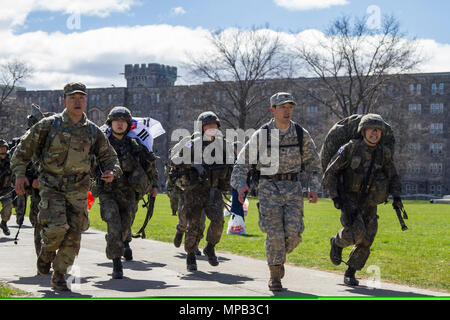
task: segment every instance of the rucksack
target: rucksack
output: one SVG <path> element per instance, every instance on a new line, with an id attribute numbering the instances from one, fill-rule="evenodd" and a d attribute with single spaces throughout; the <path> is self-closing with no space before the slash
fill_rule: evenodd
<path id="1" fill-rule="evenodd" d="M 323 172 L 325 172 L 329 163 L 340 147 L 353 139 L 360 139 L 361 136 L 358 132 L 358 127 L 363 115 L 358 114 L 354 114 L 335 123 L 326 136 L 320 152 L 321 163 Z M 395 140 L 391 126 L 385 122 L 385 132 L 379 142 L 390 149 L 392 156 L 394 153 Z"/>

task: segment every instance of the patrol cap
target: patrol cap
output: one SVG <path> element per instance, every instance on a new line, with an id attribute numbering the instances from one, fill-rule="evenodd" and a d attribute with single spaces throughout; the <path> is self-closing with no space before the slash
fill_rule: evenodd
<path id="1" fill-rule="evenodd" d="M 87 94 L 86 91 L 86 87 L 83 83 L 77 82 L 73 82 L 65 85 L 64 90 L 64 95 L 66 96 L 71 95 L 77 93 L 81 93 L 85 95 Z"/>
<path id="2" fill-rule="evenodd" d="M 279 92 L 271 96 L 270 101 L 270 106 L 272 107 L 276 106 L 274 107 L 287 103 L 291 103 L 295 105 L 296 105 L 296 103 L 292 95 L 292 94 L 285 92 Z"/>

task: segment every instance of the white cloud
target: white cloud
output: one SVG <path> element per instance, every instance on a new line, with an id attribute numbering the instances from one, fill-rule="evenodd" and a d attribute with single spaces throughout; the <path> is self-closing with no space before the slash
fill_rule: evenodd
<path id="1" fill-rule="evenodd" d="M 92 16 L 106 17 L 113 12 L 124 12 L 129 10 L 132 5 L 136 4 L 136 0 L 98 0 L 94 1 L 90 0 L 60 0 L 56 1 L 40 0 L 16 0 L 12 1 L 8 0 L 0 0 L 0 5 L 1 9 L 0 14 L 0 30 L 6 30 L 25 23 L 27 17 L 31 12 L 41 10 L 39 11 L 61 12 L 67 14 L 71 14 L 75 13 Z"/>
<path id="2" fill-rule="evenodd" d="M 289 10 L 297 10 L 299 11 L 317 9 L 323 9 L 338 5 L 346 5 L 350 2 L 346 0 L 274 0 L 275 4 L 281 7 L 285 8 Z"/>
<path id="3" fill-rule="evenodd" d="M 171 9 L 171 13 L 174 15 L 182 15 L 186 14 L 186 12 L 183 7 L 176 7 Z"/>
<path id="4" fill-rule="evenodd" d="M 182 76 L 176 84 L 187 84 L 182 64 L 190 60 L 188 54 L 195 57 L 211 50 L 210 44 L 206 38 L 208 31 L 201 28 L 194 29 L 180 26 L 160 25 L 144 26 L 105 28 L 67 34 L 59 32 L 49 33 L 40 31 L 24 33 L 18 35 L 8 31 L 0 32 L 2 43 L 0 47 L 0 64 L 16 58 L 31 65 L 35 71 L 34 77 L 23 84 L 28 89 L 60 89 L 66 83 L 70 81 L 81 81 L 86 83 L 90 88 L 116 86 L 125 86 L 126 82 L 123 75 L 118 74 L 124 71 L 124 64 L 159 63 L 178 67 L 178 74 Z M 428 39 L 416 40 L 422 48 L 422 53 L 429 58 L 421 67 L 420 72 L 450 72 L 450 44 L 444 44 Z M 289 33 L 279 33 L 280 38 L 292 47 L 300 42 L 312 43 L 324 37 L 322 32 L 312 29 L 295 34 Z"/>

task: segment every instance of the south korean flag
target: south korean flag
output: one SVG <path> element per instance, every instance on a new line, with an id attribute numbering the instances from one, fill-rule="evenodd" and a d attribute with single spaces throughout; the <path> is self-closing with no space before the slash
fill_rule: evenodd
<path id="1" fill-rule="evenodd" d="M 165 131 L 160 122 L 156 120 L 149 117 L 146 118 L 134 117 L 132 119 L 132 125 L 127 135 L 128 136 L 139 139 L 142 144 L 146 146 L 149 151 L 152 152 L 153 140 L 165 133 Z M 108 125 L 104 124 L 100 128 L 104 134 L 108 137 L 111 135 L 111 129 Z"/>

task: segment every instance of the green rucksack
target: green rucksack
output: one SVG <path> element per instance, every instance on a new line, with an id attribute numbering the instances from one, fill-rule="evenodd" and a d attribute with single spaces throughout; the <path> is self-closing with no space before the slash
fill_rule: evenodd
<path id="1" fill-rule="evenodd" d="M 320 156 L 323 172 L 325 172 L 331 159 L 335 155 L 339 148 L 348 142 L 353 139 L 360 139 L 361 137 L 360 133 L 358 133 L 358 127 L 363 115 L 355 114 L 336 122 L 327 134 L 324 142 L 320 151 Z M 390 149 L 392 156 L 394 153 L 395 140 L 391 126 L 385 122 L 385 132 L 379 142 Z"/>

